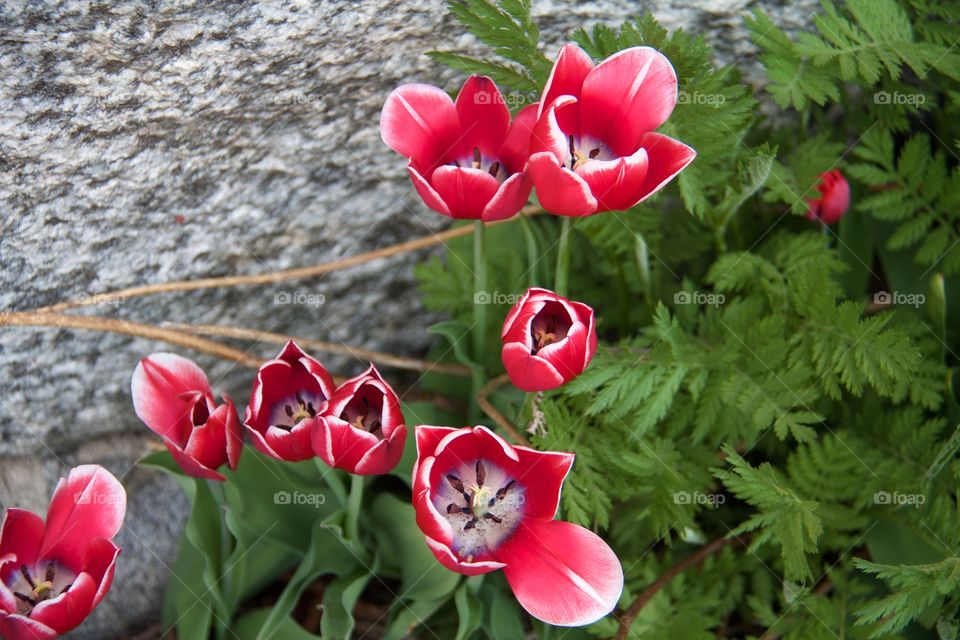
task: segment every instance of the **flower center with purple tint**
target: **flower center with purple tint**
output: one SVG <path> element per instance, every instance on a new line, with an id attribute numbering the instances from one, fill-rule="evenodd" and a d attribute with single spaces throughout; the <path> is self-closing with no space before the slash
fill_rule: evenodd
<path id="1" fill-rule="evenodd" d="M 383 408 L 383 396 L 377 389 L 364 386 L 351 399 L 340 414 L 340 418 L 356 429 L 367 431 L 381 440 L 383 436 L 381 419 Z"/>
<path id="2" fill-rule="evenodd" d="M 534 317 L 531 323 L 531 332 L 533 340 L 531 355 L 535 355 L 539 351 L 545 347 L 565 339 L 572 325 L 572 321 L 566 309 L 561 303 L 554 301 L 545 302 L 543 307 Z"/>
<path id="3" fill-rule="evenodd" d="M 496 159 L 484 157 L 481 153 L 479 148 L 475 147 L 472 152 L 472 155 L 454 159 L 447 164 L 452 166 L 478 169 L 487 172 L 501 183 L 505 181 L 510 175 L 505 165 Z"/>
<path id="4" fill-rule="evenodd" d="M 317 417 L 317 409 L 323 401 L 322 395 L 305 391 L 298 391 L 274 404 L 271 411 L 270 425 L 290 430 L 303 420 Z"/>
<path id="5" fill-rule="evenodd" d="M 469 562 L 474 558 L 492 552 L 513 532 L 523 516 L 524 491 L 523 486 L 490 461 L 477 460 L 452 469 L 444 475 L 431 497 L 434 506 L 447 519 L 453 530 L 452 547 L 455 552 Z"/>
<path id="6" fill-rule="evenodd" d="M 17 604 L 17 614 L 27 616 L 31 614 L 34 608 L 42 602 L 57 597 L 70 589 L 77 575 L 56 562 L 39 562 L 31 566 L 21 565 L 18 571 L 11 573 L 12 581 L 7 585 L 15 597 Z"/>
<path id="7" fill-rule="evenodd" d="M 569 153 L 571 157 L 569 161 L 569 166 L 564 167 L 574 171 L 582 166 L 591 160 L 597 159 L 602 160 L 611 160 L 617 158 L 605 144 L 595 139 L 587 137 L 578 138 L 571 134 L 568 138 Z"/>

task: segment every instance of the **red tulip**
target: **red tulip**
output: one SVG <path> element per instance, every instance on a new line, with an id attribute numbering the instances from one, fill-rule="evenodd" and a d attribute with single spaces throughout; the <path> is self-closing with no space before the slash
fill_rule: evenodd
<path id="1" fill-rule="evenodd" d="M 414 469 L 413 495 L 417 522 L 439 562 L 452 571 L 472 576 L 501 568 L 520 604 L 533 616 L 552 625 L 575 626 L 590 624 L 613 611 L 623 588 L 623 571 L 615 554 L 601 538 L 583 527 L 555 520 L 562 484 L 575 459 L 572 453 L 544 452 L 524 447 L 514 447 L 484 427 L 454 429 L 445 427 L 417 426 L 416 431 L 418 457 Z"/>
<path id="2" fill-rule="evenodd" d="M 817 188 L 821 194 L 821 198 L 808 200 L 808 208 L 807 218 L 811 220 L 819 220 L 826 224 L 833 224 L 839 221 L 847 211 L 850 201 L 850 190 L 849 185 L 839 170 L 835 169 L 821 175 Z"/>
<path id="3" fill-rule="evenodd" d="M 400 86 L 389 95 L 381 113 L 380 127 L 381 137 L 390 148 L 409 159 L 408 172 L 418 193 L 430 208 L 449 217 L 492 221 L 511 217 L 521 209 L 529 197 L 532 186 L 524 171 L 532 128 L 536 120 L 537 104 L 524 107 L 511 124 L 509 111 L 499 90 L 490 78 L 474 75 L 465 82 L 455 103 L 439 88 L 424 84 L 408 84 Z"/>
<path id="4" fill-rule="evenodd" d="M 245 415 L 244 423 L 255 447 L 265 454 L 279 460 L 294 461 L 306 460 L 314 456 L 311 435 L 319 423 L 319 419 L 334 391 L 333 379 L 320 363 L 303 352 L 294 342 L 290 340 L 276 358 L 265 363 L 259 368 Z"/>
<path id="5" fill-rule="evenodd" d="M 122 526 L 126 505 L 125 491 L 117 479 L 102 467 L 94 464 L 73 468 L 66 480 L 61 479 L 54 492 L 45 520 L 31 512 L 15 508 L 7 509 L 0 532 L 0 637 L 9 640 L 50 640 L 77 627 L 104 598 L 112 583 L 115 565 L 120 549 L 111 541 Z"/>
<path id="6" fill-rule="evenodd" d="M 504 322 L 502 332 L 502 361 L 513 385 L 524 391 L 544 391 L 559 387 L 581 374 L 595 354 L 597 342 L 593 309 L 583 303 L 571 301 L 547 289 L 531 288 L 511 309 Z"/>
<path id="7" fill-rule="evenodd" d="M 678 91 L 677 77 L 669 59 L 650 47 L 634 47 L 618 52 L 595 67 L 587 54 L 576 45 L 568 44 L 561 50 L 544 90 L 531 143 L 528 167 L 541 205 L 552 214 L 585 217 L 602 211 L 627 209 L 657 192 L 694 159 L 697 152 L 678 141 L 653 131 L 668 119 L 677 101 Z"/>
<path id="8" fill-rule="evenodd" d="M 206 374 L 191 360 L 169 353 L 154 353 L 140 361 L 134 372 L 132 380 L 132 396 L 136 414 L 153 431 L 162 437 L 164 443 L 179 466 L 188 476 L 224 481 L 225 477 L 216 470 L 226 462 L 232 470 L 237 467 L 243 443 L 237 412 L 231 399 L 224 394 L 223 403 L 217 406 Z"/>
<path id="9" fill-rule="evenodd" d="M 387 473 L 396 466 L 402 456 L 406 435 L 406 429 L 398 398 L 393 390 L 383 379 L 372 364 L 364 373 L 347 381 L 337 389 L 312 436 L 314 452 L 330 466 L 360 475 L 374 475 Z"/>

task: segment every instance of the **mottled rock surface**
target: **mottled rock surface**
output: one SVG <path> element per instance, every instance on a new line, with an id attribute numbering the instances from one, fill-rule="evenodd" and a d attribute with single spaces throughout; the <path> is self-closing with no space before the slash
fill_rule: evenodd
<path id="1" fill-rule="evenodd" d="M 269 271 L 336 259 L 444 228 L 445 220 L 424 208 L 409 187 L 402 160 L 384 148 L 377 132 L 378 113 L 387 92 L 399 82 L 421 80 L 456 87 L 461 79 L 423 56 L 426 49 L 477 49 L 446 12 L 440 0 L 272 3 L 162 0 L 151 2 L 63 2 L 0 3 L 0 310 L 22 310 L 120 287 L 188 278 Z M 1 329 L 0 344 L 0 503 L 43 510 L 56 479 L 74 464 L 98 461 L 123 478 L 131 497 L 121 561 L 111 596 L 71 638 L 124 638 L 154 621 L 184 515 L 185 500 L 170 480 L 132 466 L 150 440 L 129 406 L 129 375 L 139 357 L 164 345 L 120 336 L 51 330 Z M 169 320 L 249 326 L 404 353 L 420 352 L 429 343 L 424 328 L 435 319 L 421 313 L 410 270 L 422 254 L 375 263 L 301 283 L 115 300 L 90 312 L 155 323 Z M 809 23 L 813 0 L 781 7 L 744 0 L 604 1 L 573 3 L 539 0 L 534 3 L 550 56 L 575 27 L 600 20 L 615 23 L 649 8 L 667 25 L 707 34 L 723 60 L 757 77 L 741 15 L 754 6 L 764 6 L 779 24 L 796 28 Z M 245 399 L 250 372 L 198 355 L 217 388 Z M 325 304 L 274 304 L 283 293 L 325 296 Z M 355 374 L 364 363 L 342 358 L 329 360 L 336 374 Z M 277 348 L 258 344 L 251 351 L 265 357 Z"/>

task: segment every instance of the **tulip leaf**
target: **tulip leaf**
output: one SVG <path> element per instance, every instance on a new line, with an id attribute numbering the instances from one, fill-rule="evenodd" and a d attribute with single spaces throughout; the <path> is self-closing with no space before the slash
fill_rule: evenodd
<path id="1" fill-rule="evenodd" d="M 449 598 L 459 581 L 459 575 L 448 570 L 438 562 L 426 544 L 424 535 L 417 526 L 413 506 L 391 494 L 383 493 L 374 499 L 370 518 L 381 555 L 385 563 L 400 563 L 392 567 L 399 570 L 401 585 L 398 595 L 401 599 L 418 600 L 429 600 Z"/>
<path id="2" fill-rule="evenodd" d="M 471 356 L 469 351 L 470 347 L 469 335 L 471 330 L 466 324 L 453 320 L 438 323 L 433 325 L 429 328 L 429 332 L 440 335 L 447 339 L 457 361 L 475 371 L 482 373 L 482 367 Z"/>
<path id="3" fill-rule="evenodd" d="M 412 631 L 429 619 L 447 602 L 447 598 L 436 600 L 415 600 L 405 604 L 396 612 L 381 640 L 399 640 L 412 637 Z"/>
<path id="4" fill-rule="evenodd" d="M 255 640 L 257 634 L 271 614 L 271 608 L 259 608 L 249 612 L 242 617 L 231 630 L 236 640 Z M 284 640 L 319 640 L 320 636 L 311 633 L 305 630 L 294 621 L 288 617 L 278 621 L 275 630 L 275 636 Z"/>
<path id="5" fill-rule="evenodd" d="M 183 536 L 175 565 L 171 573 L 173 577 L 168 583 L 164 593 L 162 624 L 164 631 L 176 630 L 177 637 L 186 638 L 209 638 L 213 619 L 213 612 L 211 599 L 207 593 L 200 595 L 189 585 L 199 585 L 203 583 L 203 573 L 205 565 L 204 556 L 187 538 Z"/>
<path id="6" fill-rule="evenodd" d="M 503 577 L 490 574 L 484 583 L 482 593 L 486 606 L 483 626 L 488 636 L 493 640 L 511 640 L 524 636 L 523 624 L 521 610 Z"/>
<path id="7" fill-rule="evenodd" d="M 292 612 L 304 590 L 319 577 L 326 574 L 343 575 L 356 569 L 360 563 L 361 550 L 354 549 L 354 543 L 344 539 L 341 527 L 319 520 L 312 527 L 310 544 L 299 566 L 289 581 L 261 627 L 255 640 L 283 639 L 284 635 L 277 635 L 279 625 Z"/>
<path id="8" fill-rule="evenodd" d="M 455 640 L 466 640 L 476 630 L 480 627 L 482 616 L 479 600 L 477 596 L 480 582 L 484 576 L 474 576 L 465 580 L 455 592 L 454 599 L 459 620 L 458 627 Z"/>
<path id="9" fill-rule="evenodd" d="M 365 569 L 334 579 L 325 589 L 322 603 L 323 611 L 321 619 L 321 635 L 326 640 L 349 640 L 355 625 L 352 613 L 358 599 L 371 578 L 371 572 Z"/>

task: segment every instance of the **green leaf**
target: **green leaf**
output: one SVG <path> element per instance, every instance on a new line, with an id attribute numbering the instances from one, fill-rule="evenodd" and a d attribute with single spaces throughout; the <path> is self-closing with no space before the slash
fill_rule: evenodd
<path id="1" fill-rule="evenodd" d="M 321 635 L 326 640 L 349 640 L 354 627 L 353 611 L 359 597 L 372 577 L 371 573 L 365 569 L 335 579 L 326 587 L 323 597 L 323 611 L 321 619 Z"/>
<path id="2" fill-rule="evenodd" d="M 252 609 L 238 620 L 232 631 L 236 640 L 255 640 L 259 631 L 271 616 L 272 609 L 268 608 Z M 275 637 L 285 640 L 320 640 L 321 637 L 308 632 L 288 617 L 276 622 Z M 202 636 L 187 636 L 193 638 L 199 638 Z"/>

